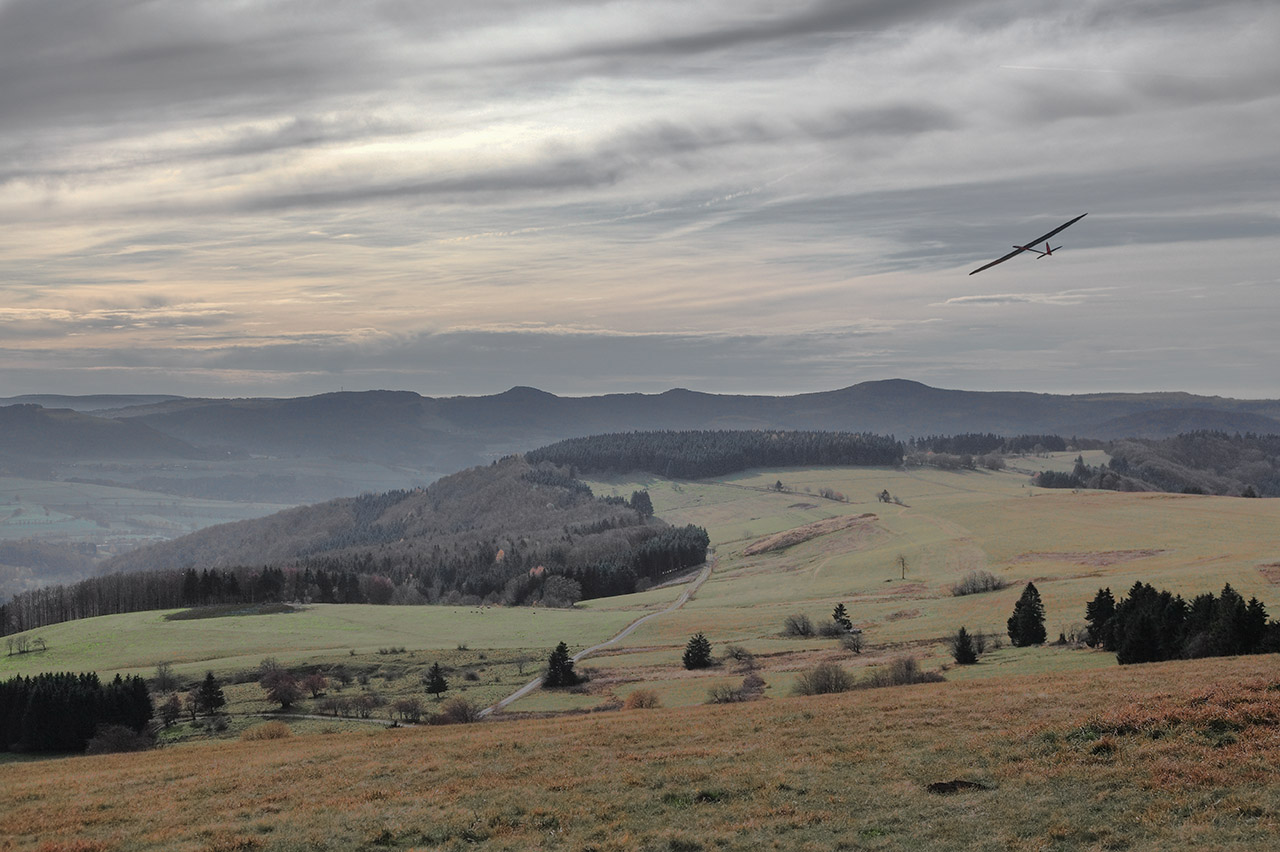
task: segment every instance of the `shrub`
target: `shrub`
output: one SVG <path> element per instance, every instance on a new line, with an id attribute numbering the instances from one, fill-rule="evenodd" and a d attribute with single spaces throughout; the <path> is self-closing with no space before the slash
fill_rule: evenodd
<path id="1" fill-rule="evenodd" d="M 478 721 L 480 717 L 478 708 L 464 698 L 456 697 L 445 702 L 440 713 L 430 719 L 432 724 L 464 724 Z"/>
<path id="2" fill-rule="evenodd" d="M 803 614 L 793 614 L 786 617 L 783 626 L 783 635 L 788 636 L 792 636 L 809 637 L 814 635 L 814 627 L 808 616 Z"/>
<path id="3" fill-rule="evenodd" d="M 819 624 L 816 630 L 818 636 L 825 638 L 837 638 L 845 632 L 841 626 L 832 621 L 826 621 Z"/>
<path id="4" fill-rule="evenodd" d="M 887 667 L 874 673 L 867 679 L 857 685 L 863 688 L 874 688 L 946 681 L 944 677 L 936 672 L 926 672 L 919 669 L 917 660 L 912 657 L 905 656 L 892 659 Z"/>
<path id="5" fill-rule="evenodd" d="M 95 755 L 142 751 L 150 749 L 153 745 L 152 739 L 146 735 L 135 731 L 123 725 L 108 724 L 99 727 L 95 735 L 88 740 L 86 746 L 86 754 Z"/>
<path id="6" fill-rule="evenodd" d="M 951 593 L 954 597 L 1000 590 L 1007 587 L 1010 583 L 985 570 L 976 570 L 968 573 L 957 583 L 950 587 Z"/>
<path id="7" fill-rule="evenodd" d="M 861 654 L 863 647 L 863 639 L 860 632 L 845 633 L 840 639 L 841 645 L 844 649 L 856 654 Z"/>
<path id="8" fill-rule="evenodd" d="M 793 693 L 799 695 L 818 695 L 845 692 L 853 687 L 853 678 L 846 670 L 837 664 L 829 662 L 824 662 L 807 671 L 802 673 L 793 689 Z"/>
<path id="9" fill-rule="evenodd" d="M 660 701 L 657 694 L 653 689 L 637 689 L 627 695 L 623 705 L 624 709 L 650 709 L 660 707 Z"/>
<path id="10" fill-rule="evenodd" d="M 766 687 L 766 683 L 760 675 L 753 671 L 744 677 L 741 688 L 741 691 L 747 700 L 751 700 L 760 697 L 763 693 Z"/>
<path id="11" fill-rule="evenodd" d="M 247 741 L 273 740 L 287 738 L 293 735 L 288 725 L 278 720 L 274 720 L 245 729 L 241 735 L 241 739 Z"/>
<path id="12" fill-rule="evenodd" d="M 714 704 L 736 703 L 745 701 L 746 697 L 741 689 L 726 684 L 713 687 L 708 690 L 708 696 L 707 703 Z"/>
<path id="13" fill-rule="evenodd" d="M 726 657 L 742 665 L 743 668 L 753 668 L 755 664 L 755 659 L 753 654 L 741 645 L 730 645 L 725 648 L 725 653 Z"/>

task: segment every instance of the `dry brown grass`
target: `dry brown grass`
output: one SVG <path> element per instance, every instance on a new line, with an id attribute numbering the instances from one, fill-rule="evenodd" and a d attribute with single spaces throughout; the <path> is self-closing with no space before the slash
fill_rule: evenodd
<path id="1" fill-rule="evenodd" d="M 620 714 L 607 713 L 506 723 L 297 736 L 265 743 L 230 741 L 135 754 L 0 765 L 0 849 L 276 850 L 382 848 L 627 850 L 692 849 L 926 849 L 1035 850 L 1195 848 L 1201 850 L 1270 848 L 1280 819 L 1280 671 L 1274 656 L 1124 667 L 1084 673 L 923 685 L 825 696 Z M 959 780 L 983 785 L 947 796 L 930 794 L 928 785 Z"/>

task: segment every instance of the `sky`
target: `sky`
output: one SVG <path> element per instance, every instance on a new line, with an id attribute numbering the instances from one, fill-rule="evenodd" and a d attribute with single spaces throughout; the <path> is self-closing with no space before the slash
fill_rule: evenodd
<path id="1" fill-rule="evenodd" d="M 523 384 L 566 396 L 681 388 L 721 393 L 795 394 L 896 377 L 948 388 L 1066 393 L 1175 390 L 1249 398 L 1277 398 L 1280 355 L 1280 5 L 1271 0 L 649 0 L 469 0 L 465 3 L 85 0 L 0 0 L 0 393 L 169 393 L 196 396 L 292 396 L 387 387 L 436 396 L 490 394 Z M 1083 212 L 1050 259 L 1024 254 L 972 277 L 969 271 Z"/>

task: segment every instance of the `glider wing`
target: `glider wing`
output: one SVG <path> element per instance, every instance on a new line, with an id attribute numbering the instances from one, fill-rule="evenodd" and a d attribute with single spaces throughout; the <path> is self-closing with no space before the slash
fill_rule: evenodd
<path id="1" fill-rule="evenodd" d="M 1086 216 L 1088 213 L 1080 215 L 1022 246 L 1015 246 L 1013 251 L 969 273 L 971 275 L 1001 263 L 1027 250 L 1032 246 L 1049 239 Z"/>

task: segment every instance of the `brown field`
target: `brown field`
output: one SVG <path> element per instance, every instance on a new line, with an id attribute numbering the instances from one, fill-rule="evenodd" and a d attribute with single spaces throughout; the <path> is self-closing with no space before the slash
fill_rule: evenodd
<path id="1" fill-rule="evenodd" d="M 745 850 L 749 849 L 1212 850 L 1272 848 L 1280 822 L 1280 670 L 1274 655 L 925 685 L 734 705 L 609 712 L 467 726 L 304 734 L 268 741 L 224 741 L 138 754 L 0 764 L 0 850 L 304 850 L 390 849 Z M 930 793 L 930 784 L 961 788 L 952 794 Z"/>

